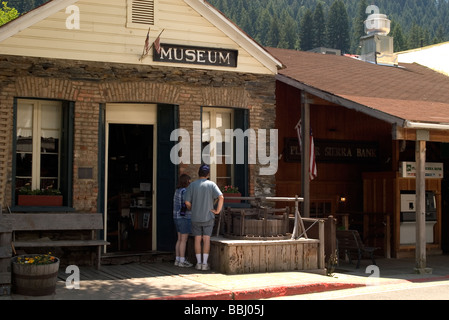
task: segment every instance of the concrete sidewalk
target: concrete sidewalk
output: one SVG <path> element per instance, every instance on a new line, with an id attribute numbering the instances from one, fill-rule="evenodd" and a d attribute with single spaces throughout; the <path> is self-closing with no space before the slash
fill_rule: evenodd
<path id="1" fill-rule="evenodd" d="M 237 275 L 226 275 L 209 271 L 198 271 L 193 268 L 181 269 L 168 262 L 153 263 L 152 268 L 159 268 L 161 272 L 151 276 L 143 276 L 119 280 L 81 280 L 79 289 L 67 289 L 64 281 L 60 280 L 57 284 L 56 293 L 50 296 L 38 297 L 31 297 L 12 294 L 11 296 L 0 296 L 0 300 L 253 300 L 284 296 L 352 288 L 373 285 L 390 284 L 413 281 L 430 281 L 449 280 L 449 256 L 430 256 L 427 265 L 433 269 L 433 274 L 413 274 L 415 259 L 380 259 L 376 260 L 380 274 L 379 278 L 370 277 L 370 273 L 365 273 L 370 260 L 363 260 L 360 269 L 355 269 L 355 264 L 349 264 L 342 262 L 333 275 L 329 276 L 297 271 L 291 272 L 266 273 Z"/>

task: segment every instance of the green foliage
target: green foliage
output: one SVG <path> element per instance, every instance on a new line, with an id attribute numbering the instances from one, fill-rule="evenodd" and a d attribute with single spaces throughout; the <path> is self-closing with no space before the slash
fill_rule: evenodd
<path id="1" fill-rule="evenodd" d="M 358 53 L 360 38 L 364 33 L 364 27 L 363 22 L 367 19 L 366 7 L 374 2 L 365 0 L 217 0 L 207 0 L 220 10 L 251 36 L 263 45 L 294 49 L 300 48 L 304 50 L 310 47 L 310 41 L 314 47 L 326 46 L 341 49 L 345 52 Z M 442 42 L 449 41 L 449 0 L 376 0 L 375 4 L 379 7 L 381 13 L 385 14 L 394 22 L 390 34 L 395 37 L 395 50 L 400 51 Z M 327 29 L 327 40 L 323 35 Z M 312 13 L 312 22 L 310 22 L 310 13 Z"/>
<path id="2" fill-rule="evenodd" d="M 9 7 L 7 6 L 7 2 L 2 2 L 2 7 L 0 7 L 0 26 L 18 17 L 19 15 L 18 11 L 14 8 Z"/>
<path id="3" fill-rule="evenodd" d="M 19 14 L 23 14 L 49 1 L 47 0 L 8 0 L 8 4 L 19 12 Z"/>
<path id="4" fill-rule="evenodd" d="M 50 251 L 50 253 L 48 254 L 26 255 L 18 256 L 15 261 L 15 262 L 19 264 L 36 265 L 46 265 L 55 263 L 59 260 L 56 257 L 52 256 Z"/>
<path id="5" fill-rule="evenodd" d="M 336 0 L 330 8 L 328 16 L 327 27 L 327 46 L 331 48 L 338 49 L 342 51 L 342 53 L 349 53 L 350 47 L 349 19 L 348 17 L 346 8 L 343 0 Z"/>
<path id="6" fill-rule="evenodd" d="M 32 190 L 29 185 L 28 187 L 27 185 L 19 189 L 19 194 L 22 195 L 60 195 L 62 194 L 58 189 L 48 188 L 42 189 L 38 189 Z"/>
<path id="7" fill-rule="evenodd" d="M 305 14 L 301 22 L 300 27 L 300 46 L 301 50 L 306 51 L 313 49 L 315 46 L 314 33 L 313 14 L 311 10 L 307 9 Z"/>

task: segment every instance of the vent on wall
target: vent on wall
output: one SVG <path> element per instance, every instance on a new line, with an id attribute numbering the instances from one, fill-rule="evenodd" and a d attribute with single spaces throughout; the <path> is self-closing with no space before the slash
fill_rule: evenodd
<path id="1" fill-rule="evenodd" d="M 154 25 L 154 0 L 133 0 L 132 3 L 132 23 L 142 24 L 149 25 Z"/>

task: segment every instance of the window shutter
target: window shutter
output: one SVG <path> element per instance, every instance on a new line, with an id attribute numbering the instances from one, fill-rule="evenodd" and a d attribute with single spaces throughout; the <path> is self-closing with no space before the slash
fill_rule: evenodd
<path id="1" fill-rule="evenodd" d="M 154 0 L 133 0 L 132 3 L 132 23 L 142 24 L 149 25 L 154 25 Z"/>
<path id="2" fill-rule="evenodd" d="M 248 139 L 249 138 L 245 137 L 245 157 L 244 164 L 235 164 L 234 167 L 234 185 L 237 186 L 243 197 L 244 196 L 249 196 L 249 170 L 248 147 Z M 234 109 L 234 129 L 242 129 L 244 133 L 249 127 L 249 109 Z M 237 151 L 234 149 L 234 158 Z M 234 163 L 237 162 L 235 158 L 234 159 Z M 234 142 L 234 147 L 235 149 L 236 145 Z"/>
<path id="3" fill-rule="evenodd" d="M 169 230 L 174 230 L 173 213 L 173 195 L 176 188 L 178 172 L 178 166 L 174 165 L 167 157 L 170 153 L 172 148 L 175 146 L 175 142 L 170 139 L 171 132 L 177 128 L 179 123 L 178 118 L 180 108 L 176 105 L 170 105 L 158 104 L 157 125 L 157 134 L 158 138 L 157 147 L 157 234 L 157 250 L 164 251 L 170 251 L 176 245 L 176 233 Z"/>

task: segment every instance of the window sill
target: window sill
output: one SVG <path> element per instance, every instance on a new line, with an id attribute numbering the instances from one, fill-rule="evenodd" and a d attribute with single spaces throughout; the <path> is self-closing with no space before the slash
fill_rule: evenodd
<path id="1" fill-rule="evenodd" d="M 30 213 L 34 212 L 39 213 L 45 212 L 49 213 L 54 212 L 75 212 L 75 209 L 71 207 L 61 206 L 62 207 L 46 206 L 14 206 L 10 208 L 10 209 L 12 213 L 17 212 L 25 213 L 30 212 Z"/>

